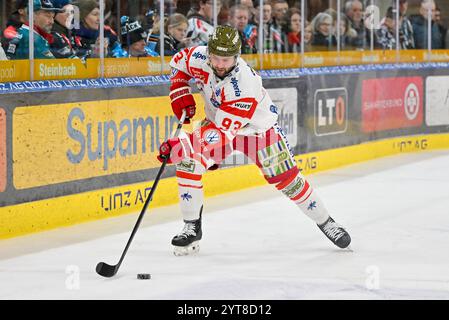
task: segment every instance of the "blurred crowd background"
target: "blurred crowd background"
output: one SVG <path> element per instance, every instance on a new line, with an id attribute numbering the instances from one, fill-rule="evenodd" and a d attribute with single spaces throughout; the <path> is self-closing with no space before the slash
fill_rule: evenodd
<path id="1" fill-rule="evenodd" d="M 449 49 L 448 19 L 449 15 L 449 1 L 444 0 L 269 0 L 166 0 L 161 2 L 144 0 L 105 0 L 101 2 L 94 0 L 33 0 L 33 13 L 28 12 L 29 0 L 2 1 L 0 7 L 1 48 L 0 59 L 28 59 L 32 45 L 34 59 L 74 58 L 81 59 L 100 56 L 119 58 L 153 56 L 171 56 L 186 47 L 206 44 L 215 25 L 230 25 L 238 29 L 243 43 L 242 54 L 266 53 L 287 53 L 319 51 L 366 50 L 381 50 Z M 32 39 L 29 31 L 31 26 L 34 30 Z"/>

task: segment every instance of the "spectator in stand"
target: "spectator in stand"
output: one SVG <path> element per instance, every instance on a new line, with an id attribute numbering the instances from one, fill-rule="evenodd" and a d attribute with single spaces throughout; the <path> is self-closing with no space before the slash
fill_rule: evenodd
<path id="1" fill-rule="evenodd" d="M 193 46 L 202 45 L 206 45 L 209 39 L 209 37 L 212 33 L 214 28 L 213 25 L 213 0 L 198 0 L 198 11 L 193 12 L 189 13 L 187 17 L 189 24 L 188 30 L 187 37 L 191 39 Z M 217 15 L 221 8 L 221 0 L 216 0 Z"/>
<path id="2" fill-rule="evenodd" d="M 74 25 L 74 20 L 75 12 L 74 7 L 71 0 L 51 0 L 53 4 L 56 8 L 60 9 L 61 11 L 56 13 L 51 33 L 53 37 L 53 40 L 50 44 L 50 48 L 53 54 L 57 58 L 77 58 L 76 53 L 74 49 L 76 47 L 75 42 L 75 38 L 72 33 L 72 29 Z"/>
<path id="3" fill-rule="evenodd" d="M 221 0 L 221 6 L 217 16 L 217 25 L 229 25 L 229 10 L 231 6 L 235 4 L 235 0 Z"/>
<path id="4" fill-rule="evenodd" d="M 145 15 L 144 23 L 145 25 L 144 29 L 147 30 L 147 42 L 146 51 L 152 56 L 159 56 L 159 52 L 156 52 L 156 47 L 160 40 L 160 2 L 155 2 L 153 9 L 148 10 L 148 11 Z M 170 10 L 170 7 L 164 7 L 164 24 L 168 18 Z"/>
<path id="5" fill-rule="evenodd" d="M 349 19 L 351 23 L 351 27 L 357 32 L 357 38 L 353 40 L 353 44 L 356 48 L 363 49 L 366 47 L 367 41 L 367 31 L 364 23 L 363 16 L 363 12 L 364 8 L 362 2 L 358 0 L 350 0 L 345 3 L 344 10 L 345 8 L 345 14 Z"/>
<path id="6" fill-rule="evenodd" d="M 145 51 L 147 35 L 145 31 L 137 20 L 132 19 L 127 16 L 121 16 L 121 38 L 122 48 L 124 52 L 124 57 L 143 57 L 148 56 L 146 49 Z"/>
<path id="7" fill-rule="evenodd" d="M 287 22 L 286 35 L 285 48 L 285 52 L 301 52 L 301 12 L 299 9 L 292 7 L 287 12 Z"/>
<path id="8" fill-rule="evenodd" d="M 340 44 L 340 50 L 354 50 L 354 42 L 356 42 L 357 36 L 357 32 L 352 27 L 352 25 L 348 17 L 344 13 L 340 13 L 340 24 L 339 28 Z M 332 28 L 332 32 L 336 40 L 338 39 L 337 27 L 338 19 L 338 12 L 330 8 L 324 12 L 332 16 L 333 22 Z"/>
<path id="9" fill-rule="evenodd" d="M 340 46 L 341 50 L 354 50 L 358 35 L 356 30 L 352 28 L 352 27 L 351 23 L 349 19 L 345 14 L 341 14 L 340 19 Z M 335 32 L 335 37 L 337 37 L 336 30 Z M 336 23 L 333 24 L 336 26 Z"/>
<path id="10" fill-rule="evenodd" d="M 312 45 L 314 51 L 321 51 L 332 50 L 332 48 L 336 46 L 336 39 L 332 32 L 332 28 L 333 22 L 332 16 L 326 13 L 321 12 L 312 20 L 311 25 L 312 23 L 313 37 Z"/>
<path id="11" fill-rule="evenodd" d="M 413 29 L 416 49 L 427 49 L 429 44 L 428 33 L 428 26 L 429 22 L 428 18 L 429 10 L 431 19 L 430 23 L 431 25 L 431 36 L 430 43 L 432 49 L 442 49 L 443 37 L 439 28 L 437 24 L 433 21 L 434 19 L 436 6 L 434 0 L 421 0 L 419 14 L 409 17 L 413 27 Z"/>
<path id="12" fill-rule="evenodd" d="M 288 3 L 284 0 L 272 0 L 271 4 L 272 8 L 272 20 L 270 28 L 270 38 L 272 38 L 273 46 L 272 45 L 273 51 L 279 53 L 285 51 L 285 45 L 284 41 L 286 38 L 285 30 L 286 28 L 286 14 L 289 8 Z"/>
<path id="13" fill-rule="evenodd" d="M 272 9 L 271 5 L 269 1 L 264 1 L 263 6 L 263 15 L 262 19 L 263 27 L 263 41 L 262 39 L 263 47 L 263 53 L 270 53 L 274 52 L 274 41 L 272 23 Z M 254 13 L 253 20 L 251 24 L 255 25 L 257 29 L 257 32 L 259 32 L 260 16 L 260 0 L 254 0 L 254 9 L 255 7 Z M 259 42 L 257 38 L 255 46 L 256 45 L 257 51 L 259 47 Z"/>
<path id="14" fill-rule="evenodd" d="M 399 12 L 400 20 L 399 31 L 400 43 L 401 49 L 415 49 L 415 43 L 413 29 L 412 25 L 406 14 L 408 9 L 408 0 L 399 0 Z M 396 6 L 396 0 L 392 0 L 392 4 L 393 10 Z"/>
<path id="15" fill-rule="evenodd" d="M 305 25 L 304 36 L 304 50 L 305 52 L 309 52 L 312 51 L 313 34 L 313 30 L 311 22 L 307 21 L 306 21 Z"/>
<path id="16" fill-rule="evenodd" d="M 80 45 L 75 49 L 79 51 L 78 55 L 85 57 L 99 57 L 102 46 L 103 48 L 105 57 L 121 57 L 125 54 L 121 50 L 121 46 L 118 40 L 117 35 L 114 30 L 108 26 L 104 26 L 104 44 L 100 46 L 100 13 L 99 4 L 94 0 L 80 0 L 75 3 L 79 10 L 79 16 L 80 20 L 79 29 L 74 29 L 75 37 L 75 42 Z"/>
<path id="17" fill-rule="evenodd" d="M 190 39 L 186 37 L 187 33 L 188 25 L 188 21 L 186 17 L 181 14 L 177 13 L 168 17 L 165 25 L 164 44 L 164 56 L 172 56 L 179 52 L 182 49 L 186 47 L 190 47 L 191 43 Z M 155 51 L 160 54 L 160 41 L 156 45 Z"/>
<path id="18" fill-rule="evenodd" d="M 447 29 L 443 24 L 441 20 L 441 9 L 437 6 L 436 5 L 435 16 L 434 20 L 438 27 L 442 36 L 442 41 L 441 48 L 445 48 L 446 46 L 446 42 L 445 44 L 446 39 Z"/>
<path id="19" fill-rule="evenodd" d="M 289 8 L 289 6 L 286 0 L 273 0 L 271 1 L 272 9 L 272 20 L 273 28 L 277 30 L 278 30 L 280 34 L 285 28 L 287 22 L 286 19 L 286 15 Z"/>
<path id="20" fill-rule="evenodd" d="M 236 0 L 237 4 L 245 5 L 249 10 L 249 21 L 252 21 L 254 16 L 255 10 L 253 2 L 253 0 Z"/>
<path id="21" fill-rule="evenodd" d="M 55 12 L 60 10 L 54 7 L 51 1 L 47 0 L 33 0 L 34 14 L 33 18 L 34 28 L 34 59 L 53 59 L 55 58 L 50 49 L 49 41 L 52 41 L 52 35 L 50 34 L 54 21 Z M 19 29 L 18 28 L 17 34 L 9 43 L 6 53 L 9 59 L 29 59 L 29 35 L 30 33 L 28 20 L 27 19 Z"/>
<path id="22" fill-rule="evenodd" d="M 256 43 L 257 41 L 257 27 L 253 25 L 248 25 L 249 19 L 249 9 L 246 5 L 238 4 L 230 7 L 230 16 L 229 20 L 230 24 L 233 28 L 237 29 L 240 36 L 242 42 L 241 51 L 242 54 L 248 54 L 257 53 Z"/>
<path id="23" fill-rule="evenodd" d="M 375 47 L 380 49 L 387 50 L 391 50 L 396 49 L 396 17 L 392 6 L 387 9 L 386 15 L 382 21 L 380 29 L 376 30 L 375 37 Z"/>
<path id="24" fill-rule="evenodd" d="M 28 5 L 28 0 L 16 0 L 16 11 L 13 12 L 7 22 L 6 26 L 7 26 L 3 33 L 2 45 L 4 50 L 8 50 L 9 42 L 17 36 L 18 30 L 24 23 L 28 21 L 28 18 L 26 9 Z"/>

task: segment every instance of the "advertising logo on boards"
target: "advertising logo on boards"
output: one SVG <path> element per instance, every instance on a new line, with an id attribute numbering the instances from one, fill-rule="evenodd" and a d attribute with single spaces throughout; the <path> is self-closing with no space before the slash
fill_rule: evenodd
<path id="1" fill-rule="evenodd" d="M 421 77 L 403 77 L 399 78 L 394 78 L 372 79 L 364 80 L 362 86 L 362 132 L 372 132 L 420 126 L 423 121 L 423 81 Z"/>
<path id="2" fill-rule="evenodd" d="M 425 111 L 426 115 L 425 119 L 427 126 L 432 126 L 449 125 L 449 76 L 430 76 L 426 78 L 426 106 Z"/>
<path id="3" fill-rule="evenodd" d="M 343 133 L 347 130 L 348 118 L 348 95 L 345 87 L 338 88 L 320 89 L 315 91 L 314 100 L 314 128 L 316 136 L 333 135 Z"/>

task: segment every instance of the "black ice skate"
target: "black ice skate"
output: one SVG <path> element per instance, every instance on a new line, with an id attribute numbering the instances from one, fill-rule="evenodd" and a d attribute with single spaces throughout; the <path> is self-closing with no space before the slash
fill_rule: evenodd
<path id="1" fill-rule="evenodd" d="M 319 228 L 327 237 L 329 239 L 337 246 L 341 248 L 346 248 L 350 245 L 351 241 L 351 238 L 347 231 L 342 227 L 337 224 L 330 216 L 323 225 L 318 225 Z"/>
<path id="2" fill-rule="evenodd" d="M 177 256 L 189 255 L 190 254 L 199 252 L 199 241 L 202 237 L 201 221 L 202 213 L 202 208 L 201 206 L 200 214 L 200 218 L 196 220 L 192 220 L 190 221 L 184 220 L 185 224 L 183 230 L 172 239 L 172 244 L 174 247 L 174 254 Z"/>

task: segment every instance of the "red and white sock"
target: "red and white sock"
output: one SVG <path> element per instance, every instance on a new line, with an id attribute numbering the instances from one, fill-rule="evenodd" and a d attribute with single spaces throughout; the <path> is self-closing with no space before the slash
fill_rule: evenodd
<path id="1" fill-rule="evenodd" d="M 294 202 L 302 211 L 306 215 L 318 224 L 323 224 L 328 219 L 329 215 L 327 210 L 320 198 L 306 179 L 299 171 L 298 173 L 277 184 L 276 188 L 282 192 Z"/>

